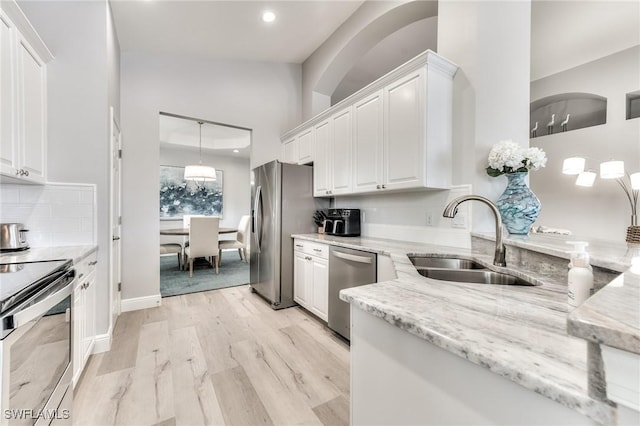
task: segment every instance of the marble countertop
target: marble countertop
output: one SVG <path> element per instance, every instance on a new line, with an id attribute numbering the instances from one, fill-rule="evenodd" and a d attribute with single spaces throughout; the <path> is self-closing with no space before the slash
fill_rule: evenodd
<path id="1" fill-rule="evenodd" d="M 34 247 L 22 252 L 4 253 L 0 254 L 0 263 L 9 263 L 32 262 L 58 260 L 72 260 L 75 265 L 81 260 L 97 250 L 97 246 L 91 245 L 83 245 L 81 246 L 47 247 Z"/>
<path id="2" fill-rule="evenodd" d="M 640 354 L 640 256 L 637 263 L 586 301 L 569 315 L 568 322 L 568 332 L 573 335 L 597 343 Z"/>
<path id="3" fill-rule="evenodd" d="M 451 255 L 473 259 L 490 266 L 492 257 L 466 249 L 361 237 L 350 238 L 313 234 L 302 234 L 293 237 L 391 256 L 398 277 L 394 280 L 342 290 L 340 296 L 343 300 L 404 330 L 540 394 L 579 412 L 602 424 L 612 424 L 615 420 L 615 408 L 588 395 L 587 341 L 567 334 L 567 321 L 568 309 L 565 283 L 545 281 L 546 277 L 526 275 L 543 282 L 541 286 L 531 287 L 490 285 L 438 281 L 420 276 L 407 257 L 407 253 L 420 254 Z M 491 266 L 496 270 L 523 273 Z"/>
<path id="4" fill-rule="evenodd" d="M 568 241 L 587 241 L 589 244 L 587 250 L 590 256 L 590 262 L 592 265 L 620 272 L 627 270 L 631 265 L 631 256 L 628 255 L 628 246 L 624 241 L 618 242 L 614 242 L 569 235 L 565 235 L 533 233 L 528 235 L 506 235 L 503 240 L 504 244 L 522 248 L 566 259 L 570 259 L 570 252 L 573 246 L 566 243 Z M 495 234 L 480 233 L 472 232 L 472 236 L 492 241 L 495 241 Z"/>

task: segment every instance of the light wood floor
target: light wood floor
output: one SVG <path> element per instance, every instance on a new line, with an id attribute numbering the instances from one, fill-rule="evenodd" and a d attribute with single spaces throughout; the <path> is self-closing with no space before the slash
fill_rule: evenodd
<path id="1" fill-rule="evenodd" d="M 298 307 L 274 311 L 246 285 L 201 293 L 165 298 L 161 307 L 125 313 L 118 318 L 111 351 L 92 356 L 74 395 L 74 425 L 106 425 L 347 425 L 349 421 L 349 347 L 316 319 Z"/>

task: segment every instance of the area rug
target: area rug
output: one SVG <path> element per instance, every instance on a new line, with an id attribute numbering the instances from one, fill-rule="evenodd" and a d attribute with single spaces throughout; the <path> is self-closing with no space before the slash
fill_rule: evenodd
<path id="1" fill-rule="evenodd" d="M 202 261 L 195 262 L 194 266 L 193 277 L 190 279 L 188 270 L 182 271 L 178 269 L 178 260 L 176 255 L 160 257 L 160 289 L 162 297 L 174 296 L 178 295 L 249 284 L 249 264 L 240 260 L 236 252 L 224 252 L 218 275 L 215 274 L 215 270 L 209 264 Z"/>

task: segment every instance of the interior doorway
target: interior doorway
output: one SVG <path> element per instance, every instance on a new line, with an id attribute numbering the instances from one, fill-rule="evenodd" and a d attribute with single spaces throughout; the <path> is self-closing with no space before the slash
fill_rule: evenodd
<path id="1" fill-rule="evenodd" d="M 251 129 L 193 117 L 187 117 L 161 111 L 159 119 L 159 200 L 158 219 L 160 223 L 160 293 L 164 297 L 241 285 L 249 283 L 248 242 L 246 226 L 250 212 L 250 171 Z M 191 229 L 192 223 L 196 226 L 204 222 L 216 224 L 215 238 Z M 194 179 L 188 176 L 193 165 L 205 168 L 204 173 L 216 178 L 205 178 L 205 174 Z M 218 220 L 202 221 L 200 217 L 213 218 Z M 211 228 L 205 228 L 207 234 Z"/>

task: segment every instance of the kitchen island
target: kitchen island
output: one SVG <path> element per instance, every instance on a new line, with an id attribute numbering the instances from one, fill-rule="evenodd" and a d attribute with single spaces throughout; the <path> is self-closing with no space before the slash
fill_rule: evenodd
<path id="1" fill-rule="evenodd" d="M 394 280 L 343 290 L 340 297 L 351 304 L 352 320 L 352 424 L 616 424 L 616 406 L 604 398 L 590 395 L 587 342 L 567 334 L 567 313 L 566 278 L 513 270 L 508 265 L 507 270 L 541 281 L 543 285 L 532 287 L 489 285 L 439 281 L 420 276 L 406 254 L 450 255 L 474 259 L 486 266 L 491 265 L 491 256 L 482 251 L 366 238 L 344 238 L 314 235 L 296 235 L 296 237 L 374 252 L 391 257 L 397 276 Z"/>

